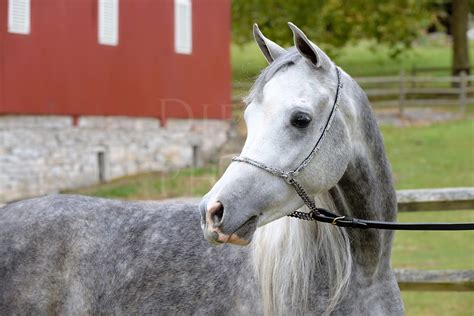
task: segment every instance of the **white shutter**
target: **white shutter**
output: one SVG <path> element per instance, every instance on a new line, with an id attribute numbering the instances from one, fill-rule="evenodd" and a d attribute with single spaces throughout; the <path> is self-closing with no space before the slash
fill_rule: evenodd
<path id="1" fill-rule="evenodd" d="M 12 33 L 21 34 L 30 34 L 30 0 L 8 0 L 8 32 Z"/>
<path id="2" fill-rule="evenodd" d="M 107 45 L 114 46 L 118 45 L 119 34 L 118 26 L 119 28 L 119 0 L 98 0 L 98 42 L 103 45 Z"/>
<path id="3" fill-rule="evenodd" d="M 192 4 L 191 0 L 175 0 L 175 32 L 174 36 L 175 40 L 175 52 L 183 54 L 192 54 Z"/>

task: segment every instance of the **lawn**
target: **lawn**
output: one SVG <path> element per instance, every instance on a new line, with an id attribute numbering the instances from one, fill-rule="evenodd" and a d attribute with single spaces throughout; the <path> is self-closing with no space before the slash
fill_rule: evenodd
<path id="1" fill-rule="evenodd" d="M 455 186 L 474 186 L 474 120 L 463 120 L 425 126 L 402 127 L 382 126 L 382 131 L 388 156 L 391 163 L 397 189 L 446 187 Z"/>
<path id="2" fill-rule="evenodd" d="M 474 120 L 468 120 L 460 121 L 424 126 L 404 128 L 389 126 L 382 127 L 387 153 L 391 162 L 397 189 L 460 186 L 474 186 Z M 432 269 L 474 269 L 474 232 L 401 232 L 396 233 L 393 251 L 392 263 L 394 267 L 401 268 Z M 474 292 L 414 292 L 404 291 L 402 293 L 408 315 L 474 315 Z M 398 220 L 404 222 L 429 221 L 467 221 L 474 222 L 474 211 L 451 211 L 443 212 L 400 213 Z"/>
<path id="3" fill-rule="evenodd" d="M 210 189 L 217 179 L 217 167 L 213 166 L 208 166 L 203 168 L 185 169 L 167 173 L 154 172 L 145 174 L 140 174 L 117 179 L 104 184 L 100 184 L 69 192 L 88 195 L 111 198 L 150 200 L 157 200 L 178 197 L 183 197 L 202 196 Z"/>
<path id="4" fill-rule="evenodd" d="M 407 268 L 436 270 L 441 269 L 469 269 L 474 270 L 474 231 L 462 232 L 408 232 L 401 231 L 396 232 L 392 258 L 392 265 L 397 268 Z M 402 294 L 406 309 L 407 315 L 424 315 L 429 316 L 440 315 L 474 315 L 474 292 L 417 292 L 403 291 Z M 425 221 L 430 222 L 442 221 L 447 222 L 459 221 L 474 222 L 474 211 L 429 212 L 409 213 L 400 213 L 398 220 L 405 222 Z"/>

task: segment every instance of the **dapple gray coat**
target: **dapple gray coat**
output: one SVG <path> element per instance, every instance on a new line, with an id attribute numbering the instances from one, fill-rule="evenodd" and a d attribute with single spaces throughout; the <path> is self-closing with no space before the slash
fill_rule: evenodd
<path id="1" fill-rule="evenodd" d="M 246 315 L 259 311 L 258 291 L 248 259 L 250 249 L 229 245 L 214 247 L 208 244 L 202 236 L 196 204 L 140 202 L 126 202 L 79 196 L 54 195 L 14 203 L 0 209 L 0 315 L 77 315 L 82 314 L 153 315 L 211 315 L 232 313 Z"/>

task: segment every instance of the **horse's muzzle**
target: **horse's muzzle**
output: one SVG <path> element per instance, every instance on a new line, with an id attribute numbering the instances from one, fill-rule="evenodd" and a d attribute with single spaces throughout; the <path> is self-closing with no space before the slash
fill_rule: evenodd
<path id="1" fill-rule="evenodd" d="M 201 221 L 201 226 L 205 237 L 211 244 L 219 244 L 228 243 L 243 246 L 248 245 L 255 230 L 257 225 L 257 216 L 253 216 L 235 231 L 227 234 L 223 229 L 222 230 L 224 217 L 224 206 L 221 202 L 217 201 L 207 204 L 205 200 L 203 200 L 200 205 Z"/>

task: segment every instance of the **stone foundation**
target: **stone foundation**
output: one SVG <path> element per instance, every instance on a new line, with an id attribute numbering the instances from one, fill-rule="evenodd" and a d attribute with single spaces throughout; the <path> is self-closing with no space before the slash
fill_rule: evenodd
<path id="1" fill-rule="evenodd" d="M 160 126 L 159 120 L 151 118 L 105 117 L 80 117 L 77 126 L 73 126 L 73 118 L 65 116 L 0 116 L 0 202 L 6 202 L 33 196 L 41 195 L 89 185 L 123 176 L 152 171 L 167 171 L 199 164 L 203 160 L 213 158 L 219 148 L 227 139 L 230 125 L 228 121 L 218 120 L 187 120 L 169 119 L 165 128 Z"/>

